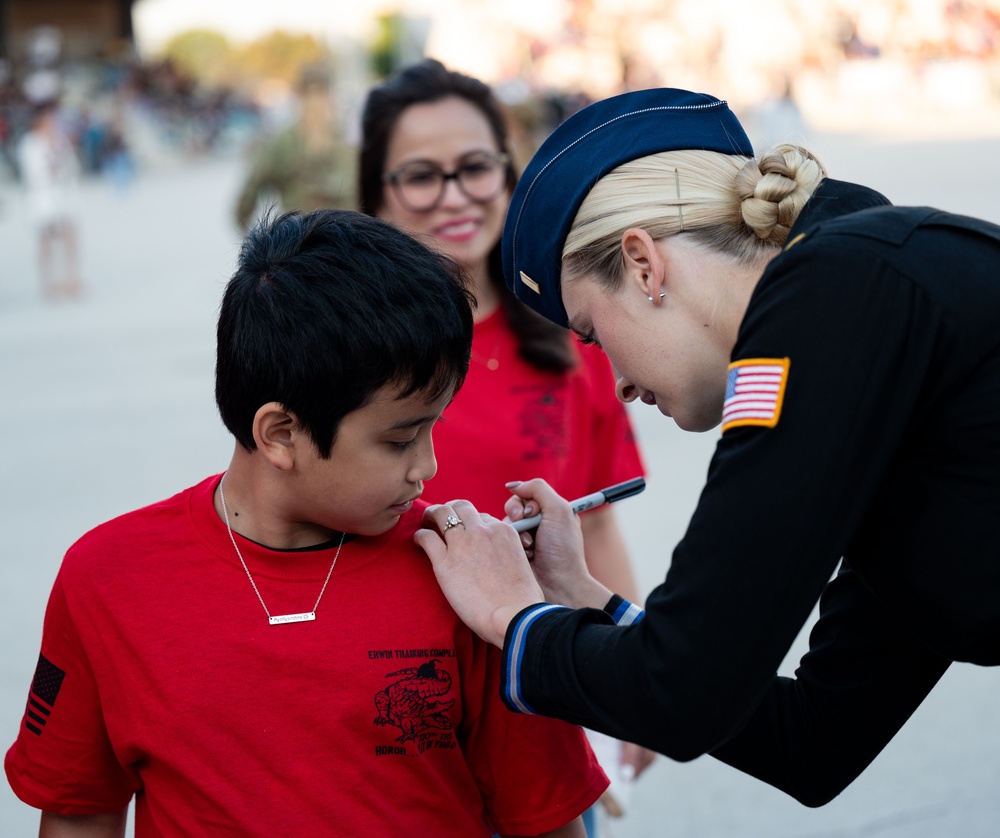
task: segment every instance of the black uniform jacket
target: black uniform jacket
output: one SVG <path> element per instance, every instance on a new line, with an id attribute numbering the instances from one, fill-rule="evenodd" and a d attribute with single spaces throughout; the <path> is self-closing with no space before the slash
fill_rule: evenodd
<path id="1" fill-rule="evenodd" d="M 781 411 L 775 427 L 741 426 L 724 430 L 690 526 L 674 552 L 665 581 L 647 598 L 645 619 L 628 627 L 617 627 L 604 611 L 557 609 L 541 613 L 519 637 L 507 635 L 506 695 L 515 671 L 524 706 L 639 743 L 681 761 L 709 753 L 788 792 L 807 805 L 822 805 L 850 783 L 882 749 L 954 661 L 1000 664 L 1000 227 L 929 208 L 895 208 L 873 191 L 828 179 L 822 183 L 752 294 L 732 359 L 789 359 Z M 820 596 L 820 617 L 794 679 L 778 678 L 775 672 Z"/>

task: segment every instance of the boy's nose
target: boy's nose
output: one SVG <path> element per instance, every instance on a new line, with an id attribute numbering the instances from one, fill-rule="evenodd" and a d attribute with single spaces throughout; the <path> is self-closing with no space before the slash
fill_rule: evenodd
<path id="1" fill-rule="evenodd" d="M 407 476 L 409 482 L 414 483 L 422 482 L 430 479 L 436 474 L 437 468 L 437 463 L 433 448 L 433 444 L 430 441 L 425 445 L 418 446 L 418 453 L 411 467 Z"/>

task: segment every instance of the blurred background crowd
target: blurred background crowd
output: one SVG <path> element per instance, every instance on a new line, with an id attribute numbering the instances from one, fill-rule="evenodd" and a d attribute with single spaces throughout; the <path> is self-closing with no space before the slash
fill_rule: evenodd
<path id="1" fill-rule="evenodd" d="M 74 149 L 81 177 L 107 177 L 124 186 L 145 168 L 177 155 L 243 154 L 250 169 L 257 149 L 300 119 L 308 91 L 323 90 L 339 137 L 349 146 L 356 140 L 356 111 L 369 85 L 426 53 L 494 85 L 511 112 L 521 155 L 527 156 L 557 122 L 588 101 L 629 89 L 662 85 L 704 90 L 728 99 L 745 120 L 764 134 L 784 134 L 807 123 L 823 128 L 891 122 L 904 109 L 944 123 L 956 112 L 994 113 L 1000 100 L 1000 2 L 993 0 L 762 0 L 750 5 L 721 0 L 459 0 L 440 2 L 358 0 L 332 17 L 317 14 L 314 28 L 275 29 L 244 38 L 204 25 L 167 33 L 157 23 L 173 0 L 0 0 L 0 177 L 15 183 L 23 177 L 17 148 L 40 104 L 55 103 L 58 127 Z M 246 207 L 234 214 L 246 221 Z"/>

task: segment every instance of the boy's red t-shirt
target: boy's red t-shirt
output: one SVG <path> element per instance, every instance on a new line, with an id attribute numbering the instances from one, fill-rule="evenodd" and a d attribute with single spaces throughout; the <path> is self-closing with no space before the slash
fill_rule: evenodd
<path id="1" fill-rule="evenodd" d="M 385 535 L 346 542 L 313 622 L 270 626 L 212 503 L 218 475 L 172 498 L 113 520 L 86 534 L 68 551 L 54 585 L 45 619 L 41 655 L 18 737 L 6 756 L 5 769 L 14 792 L 31 806 L 64 814 L 92 814 L 122 809 L 136 794 L 136 836 L 292 834 L 484 836 L 494 832 L 529 834 L 551 830 L 583 813 L 608 785 L 579 728 L 556 720 L 510 713 L 499 699 L 500 650 L 482 642 L 460 622 L 440 592 L 426 557 L 412 541 L 425 505 L 419 504 Z M 292 554 L 270 550 L 235 536 L 272 615 L 310 610 L 332 562 L 334 547 Z"/>

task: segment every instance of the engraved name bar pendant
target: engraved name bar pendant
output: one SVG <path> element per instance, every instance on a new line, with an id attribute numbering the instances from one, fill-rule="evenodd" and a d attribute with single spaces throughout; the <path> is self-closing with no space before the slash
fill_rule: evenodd
<path id="1" fill-rule="evenodd" d="M 277 625 L 302 622 L 315 620 L 316 616 L 315 611 L 292 614 L 269 616 L 269 625 Z"/>

